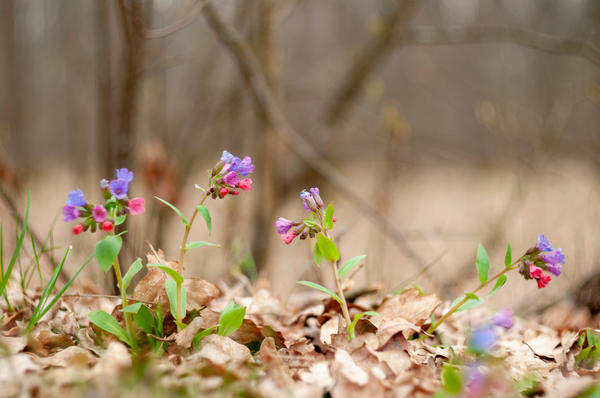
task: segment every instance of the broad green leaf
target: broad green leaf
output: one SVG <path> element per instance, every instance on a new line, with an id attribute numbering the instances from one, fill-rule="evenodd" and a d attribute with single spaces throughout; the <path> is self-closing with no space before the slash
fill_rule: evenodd
<path id="1" fill-rule="evenodd" d="M 463 380 L 460 374 L 456 368 L 450 365 L 445 364 L 443 367 L 441 377 L 442 375 L 442 382 L 444 386 L 445 391 L 451 394 L 458 394 L 462 389 Z"/>
<path id="2" fill-rule="evenodd" d="M 136 302 L 138 303 L 131 304 L 121 309 L 121 311 L 125 313 L 129 313 L 136 314 L 140 309 L 143 305 L 141 302 Z"/>
<path id="3" fill-rule="evenodd" d="M 479 277 L 481 284 L 485 283 L 488 278 L 488 274 L 490 266 L 489 259 L 488 255 L 484 247 L 480 244 L 479 244 L 477 253 L 476 264 L 477 269 Z"/>
<path id="4" fill-rule="evenodd" d="M 179 284 L 182 284 L 184 281 L 184 279 L 178 272 L 166 265 L 160 264 L 147 264 L 148 267 L 157 267 L 161 269 L 175 281 Z"/>
<path id="5" fill-rule="evenodd" d="M 197 347 L 203 338 L 211 334 L 219 325 L 214 325 L 196 334 L 193 339 L 193 347 Z"/>
<path id="6" fill-rule="evenodd" d="M 163 319 L 161 305 L 160 298 L 159 296 L 158 301 L 156 308 L 156 315 L 154 319 L 155 323 L 155 328 L 157 332 L 158 336 L 162 337 L 164 334 L 163 323 Z"/>
<path id="7" fill-rule="evenodd" d="M 361 318 L 365 316 L 376 316 L 380 315 L 377 312 L 373 311 L 367 311 L 355 315 L 352 322 L 348 327 L 348 340 L 350 340 L 355 337 L 354 336 L 354 332 L 356 325 Z"/>
<path id="8" fill-rule="evenodd" d="M 217 244 L 204 241 L 197 241 L 193 242 L 189 242 L 186 244 L 185 251 L 201 247 L 219 247 L 221 246 Z"/>
<path id="9" fill-rule="evenodd" d="M 316 283 L 308 281 L 300 281 L 296 283 L 313 288 L 322 292 L 326 293 L 336 300 L 341 305 L 342 305 L 342 301 L 339 296 L 330 290 Z"/>
<path id="10" fill-rule="evenodd" d="M 126 215 L 119 215 L 115 217 L 114 221 L 114 225 L 116 226 L 120 225 L 124 223 L 126 219 Z"/>
<path id="11" fill-rule="evenodd" d="M 156 196 L 155 197 L 155 198 L 168 206 L 179 215 L 182 221 L 185 226 L 189 226 L 189 222 L 188 221 L 179 209 L 170 203 Z"/>
<path id="12" fill-rule="evenodd" d="M 309 218 L 304 218 L 303 221 L 303 223 L 309 227 L 313 228 L 318 227 L 319 227 L 319 223 L 314 220 L 315 219 Z"/>
<path id="13" fill-rule="evenodd" d="M 112 267 L 114 262 L 117 258 L 122 246 L 122 238 L 119 236 L 107 236 L 101 240 L 96 244 L 95 251 L 96 258 L 100 267 L 105 273 Z"/>
<path id="14" fill-rule="evenodd" d="M 327 237 L 322 233 L 317 234 L 317 242 L 319 246 L 320 253 L 322 254 L 323 258 L 330 262 L 334 262 L 339 260 L 340 256 L 337 247 L 334 242 Z"/>
<path id="15" fill-rule="evenodd" d="M 505 253 L 505 258 L 504 262 L 506 267 L 509 267 L 512 263 L 512 252 L 511 245 L 512 244 L 508 243 L 507 248 L 506 255 Z"/>
<path id="16" fill-rule="evenodd" d="M 206 223 L 207 228 L 210 234 L 212 227 L 212 222 L 210 213 L 207 207 L 202 205 L 201 205 L 197 207 L 198 212 L 201 214 L 204 219 Z"/>
<path id="17" fill-rule="evenodd" d="M 169 297 L 170 307 L 171 313 L 174 319 L 177 319 L 177 283 L 172 279 L 167 279 L 165 282 L 165 289 L 167 293 L 168 299 Z M 186 313 L 186 291 L 183 285 L 181 285 L 181 297 L 182 317 L 185 317 Z"/>
<path id="18" fill-rule="evenodd" d="M 507 276 L 504 274 L 502 274 L 498 279 L 494 287 L 490 292 L 487 296 L 491 296 L 506 283 L 507 279 Z"/>
<path id="19" fill-rule="evenodd" d="M 313 258 L 316 264 L 319 265 L 323 259 L 323 257 L 320 251 L 319 247 L 318 242 L 315 242 L 315 245 L 313 253 Z"/>
<path id="20" fill-rule="evenodd" d="M 131 345 L 131 340 L 127 333 L 120 325 L 117 320 L 107 313 L 101 310 L 95 310 L 89 313 L 88 317 L 90 321 L 100 328 L 111 334 L 112 334 L 128 345 Z"/>
<path id="21" fill-rule="evenodd" d="M 122 280 L 123 282 L 123 288 L 126 289 L 128 288 L 133 278 L 142 268 L 142 260 L 138 257 L 131 265 Z"/>
<path id="22" fill-rule="evenodd" d="M 142 305 L 137 313 L 134 314 L 134 320 L 139 329 L 140 329 L 146 333 L 149 334 L 153 333 L 154 319 L 152 314 L 150 310 L 144 305 Z"/>
<path id="23" fill-rule="evenodd" d="M 223 310 L 220 316 L 219 321 L 219 325 L 217 330 L 217 334 L 221 336 L 228 336 L 237 330 L 242 324 L 244 316 L 245 316 L 246 308 L 237 304 L 233 302 L 229 302 Z"/>
<path id="24" fill-rule="evenodd" d="M 333 227 L 333 218 L 334 210 L 333 203 L 331 203 L 326 210 L 324 222 L 327 229 L 332 229 Z"/>
<path id="25" fill-rule="evenodd" d="M 342 278 L 350 271 L 362 261 L 366 256 L 367 255 L 361 255 L 354 257 L 345 262 L 339 269 L 338 271 L 338 275 L 340 279 Z"/>

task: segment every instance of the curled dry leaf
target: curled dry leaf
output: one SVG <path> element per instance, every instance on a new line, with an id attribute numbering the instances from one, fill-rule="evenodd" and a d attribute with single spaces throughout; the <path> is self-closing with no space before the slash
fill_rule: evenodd
<path id="1" fill-rule="evenodd" d="M 187 360 L 194 360 L 203 359 L 208 361 L 214 365 L 224 367 L 228 366 L 237 367 L 252 360 L 251 351 L 245 346 L 236 342 L 228 337 L 216 335 L 210 335 L 201 340 L 201 348 L 199 352 L 187 358 Z"/>
<path id="2" fill-rule="evenodd" d="M 2 394 L 6 394 L 6 386 L 21 380 L 30 372 L 36 372 L 40 370 L 40 366 L 35 363 L 30 355 L 23 353 L 19 353 L 2 358 L 0 358 L 0 382 L 2 385 Z"/>
<path id="3" fill-rule="evenodd" d="M 391 321 L 400 318 L 403 320 L 407 320 L 420 327 L 428 320 L 433 312 L 442 302 L 436 295 L 432 294 L 421 296 L 417 289 L 411 288 L 399 294 L 386 298 L 376 310 L 379 315 L 371 318 L 372 322 L 377 326 L 384 320 Z"/>
<path id="4" fill-rule="evenodd" d="M 24 336 L 8 337 L 0 334 L 0 347 L 2 347 L 4 351 L 11 354 L 15 354 L 22 351 L 27 345 L 27 338 Z"/>
<path id="5" fill-rule="evenodd" d="M 97 358 L 87 350 L 77 346 L 71 346 L 63 350 L 59 351 L 51 356 L 43 358 L 34 358 L 34 361 L 45 368 L 50 366 L 59 367 L 86 367 L 96 363 Z"/>
<path id="6" fill-rule="evenodd" d="M 328 320 L 321 326 L 320 331 L 320 340 L 323 344 L 332 345 L 332 340 L 331 336 L 338 333 L 339 325 L 339 317 L 335 316 Z"/>
<path id="7" fill-rule="evenodd" d="M 183 285 L 185 287 L 187 299 L 187 310 L 199 310 L 206 306 L 215 298 L 221 296 L 221 291 L 217 286 L 209 282 L 199 278 L 185 278 Z"/>
<path id="8" fill-rule="evenodd" d="M 290 377 L 288 368 L 283 362 L 276 348 L 275 341 L 272 337 L 264 338 L 258 353 L 258 357 L 269 379 L 279 388 L 288 388 L 294 384 L 292 378 Z"/>
<path id="9" fill-rule="evenodd" d="M 125 345 L 117 341 L 113 341 L 109 345 L 96 365 L 93 369 L 93 375 L 100 379 L 111 380 L 117 382 L 119 379 L 119 375 L 132 367 L 132 359 L 128 349 Z"/>
<path id="10" fill-rule="evenodd" d="M 176 334 L 175 339 L 176 344 L 182 348 L 190 348 L 192 344 L 194 336 L 202 329 L 204 329 L 207 327 L 203 327 L 204 323 L 201 317 L 196 317 L 182 330 Z"/>

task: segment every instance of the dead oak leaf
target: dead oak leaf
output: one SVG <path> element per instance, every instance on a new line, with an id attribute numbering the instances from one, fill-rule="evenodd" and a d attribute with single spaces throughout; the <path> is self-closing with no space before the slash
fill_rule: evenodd
<path id="1" fill-rule="evenodd" d="M 371 321 L 377 326 L 385 320 L 390 321 L 400 318 L 410 322 L 420 327 L 428 320 L 433 312 L 442 302 L 436 295 L 432 294 L 422 296 L 417 289 L 411 288 L 399 294 L 384 299 L 381 305 L 375 311 L 380 315 L 371 318 Z"/>

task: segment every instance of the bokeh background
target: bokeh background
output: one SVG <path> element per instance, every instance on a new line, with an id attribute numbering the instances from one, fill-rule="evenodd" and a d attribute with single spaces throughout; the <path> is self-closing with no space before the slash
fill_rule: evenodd
<path id="1" fill-rule="evenodd" d="M 278 216 L 294 218 L 304 215 L 297 192 L 318 185 L 325 200 L 336 202 L 338 243 L 345 258 L 369 254 L 351 289 L 377 289 L 382 295 L 413 283 L 448 300 L 477 283 L 474 261 L 477 243 L 485 244 L 496 267 L 501 266 L 507 241 L 517 255 L 531 246 L 542 231 L 568 255 L 564 274 L 539 293 L 533 282 L 509 277 L 508 287 L 492 298 L 491 306 L 510 305 L 523 313 L 534 311 L 579 289 L 600 268 L 600 2 L 593 0 L 522 1 L 460 0 L 222 0 L 218 1 L 128 0 L 3 0 L 0 4 L 0 137 L 1 221 L 9 238 L 17 216 L 22 215 L 28 189 L 32 192 L 31 229 L 57 259 L 70 244 L 74 249 L 67 266 L 70 273 L 91 253 L 99 234 L 73 236 L 59 215 L 68 190 L 80 187 L 91 201 L 100 200 L 99 179 L 113 176 L 116 167 L 128 167 L 136 173 L 132 192 L 147 199 L 147 213 L 130 219 L 123 264 L 147 252 L 146 240 L 176 259 L 183 229 L 177 216 L 152 198 L 160 195 L 190 215 L 201 196 L 193 184 L 206 185 L 206 170 L 214 165 L 223 150 L 252 157 L 256 166 L 252 192 L 209 203 L 215 226 L 210 236 L 199 222 L 192 231 L 192 239 L 220 243 L 221 249 L 208 248 L 188 253 L 185 274 L 231 283 L 243 272 L 285 298 L 300 290 L 294 282 L 301 278 L 330 283 L 327 272 L 312 265 L 309 243 L 282 244 L 273 225 Z M 104 292 L 112 291 L 112 279 L 91 265 L 80 278 Z"/>

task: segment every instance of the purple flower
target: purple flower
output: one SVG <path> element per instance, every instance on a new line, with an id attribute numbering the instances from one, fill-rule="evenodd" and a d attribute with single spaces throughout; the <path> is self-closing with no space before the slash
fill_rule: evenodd
<path id="1" fill-rule="evenodd" d="M 555 265 L 560 264 L 564 264 L 565 262 L 565 256 L 561 248 L 556 249 L 558 250 L 553 251 L 542 256 L 543 261 L 554 266 Z"/>
<path id="2" fill-rule="evenodd" d="M 109 183 L 109 187 L 110 193 L 118 199 L 123 199 L 127 197 L 128 191 L 128 184 L 129 183 L 124 180 L 116 179 L 117 180 L 113 180 Z"/>
<path id="3" fill-rule="evenodd" d="M 92 211 L 92 215 L 94 219 L 96 222 L 101 223 L 106 220 L 107 214 L 108 214 L 106 210 L 103 206 L 99 205 L 96 205 Z"/>
<path id="4" fill-rule="evenodd" d="M 502 327 L 506 329 L 510 329 L 514 323 L 512 316 L 512 311 L 510 308 L 506 308 L 500 311 L 499 311 L 492 317 L 490 322 L 494 325 Z"/>
<path id="5" fill-rule="evenodd" d="M 323 208 L 324 206 L 324 204 L 320 196 L 320 192 L 318 187 L 312 187 L 314 188 L 310 188 L 309 192 L 317 205 L 318 208 Z"/>
<path id="6" fill-rule="evenodd" d="M 225 163 L 233 163 L 236 157 L 234 155 L 227 151 L 223 151 L 221 158 L 221 162 L 222 161 Z"/>
<path id="7" fill-rule="evenodd" d="M 485 396 L 485 387 L 486 379 L 485 375 L 480 368 L 477 363 L 473 363 L 467 368 L 465 384 L 466 388 L 464 392 L 464 396 L 470 398 L 479 398 Z"/>
<path id="8" fill-rule="evenodd" d="M 252 163 L 252 161 L 250 157 L 247 156 L 242 160 L 236 156 L 230 169 L 230 170 L 238 172 L 242 176 L 246 176 L 250 173 L 254 171 L 255 167 Z"/>
<path id="9" fill-rule="evenodd" d="M 70 222 L 76 220 L 80 215 L 81 214 L 79 209 L 75 206 L 71 205 L 66 205 L 62 207 L 63 220 L 66 222 Z"/>
<path id="10" fill-rule="evenodd" d="M 82 191 L 79 189 L 75 189 L 77 190 L 73 190 L 69 191 L 68 195 L 68 199 L 66 202 L 67 205 L 72 206 L 85 206 L 87 202 Z"/>
<path id="11" fill-rule="evenodd" d="M 536 246 L 537 249 L 542 252 L 546 251 L 550 251 L 552 250 L 552 246 L 548 239 L 544 234 L 540 234 L 538 238 L 538 240 Z"/>
<path id="12" fill-rule="evenodd" d="M 468 344 L 471 350 L 478 353 L 482 353 L 491 349 L 495 344 L 497 340 L 497 336 L 491 325 L 487 325 L 474 330 L 471 335 Z"/>
<path id="13" fill-rule="evenodd" d="M 278 234 L 282 235 L 287 233 L 292 226 L 292 221 L 282 217 L 280 217 L 275 223 L 276 229 L 277 227 Z"/>
<path id="14" fill-rule="evenodd" d="M 130 171 L 126 168 L 116 169 L 116 175 L 117 179 L 122 180 L 123 180 L 128 183 L 132 182 L 132 181 L 134 177 L 134 173 Z"/>
<path id="15" fill-rule="evenodd" d="M 308 205 L 307 201 L 310 197 L 311 199 L 311 194 L 305 190 L 302 190 L 299 195 L 302 200 L 303 206 L 306 211 L 310 211 L 309 205 Z"/>
<path id="16" fill-rule="evenodd" d="M 547 265 L 547 269 L 548 271 L 556 276 L 560 276 L 562 267 L 560 264 L 554 264 L 548 263 Z"/>
<path id="17" fill-rule="evenodd" d="M 238 184 L 239 180 L 237 173 L 234 171 L 230 171 L 230 172 L 226 174 L 223 178 L 224 182 L 229 185 L 233 187 L 234 187 Z"/>
<path id="18" fill-rule="evenodd" d="M 100 180 L 100 187 L 103 189 L 108 189 L 109 185 L 109 183 L 107 179 L 104 179 Z"/>

